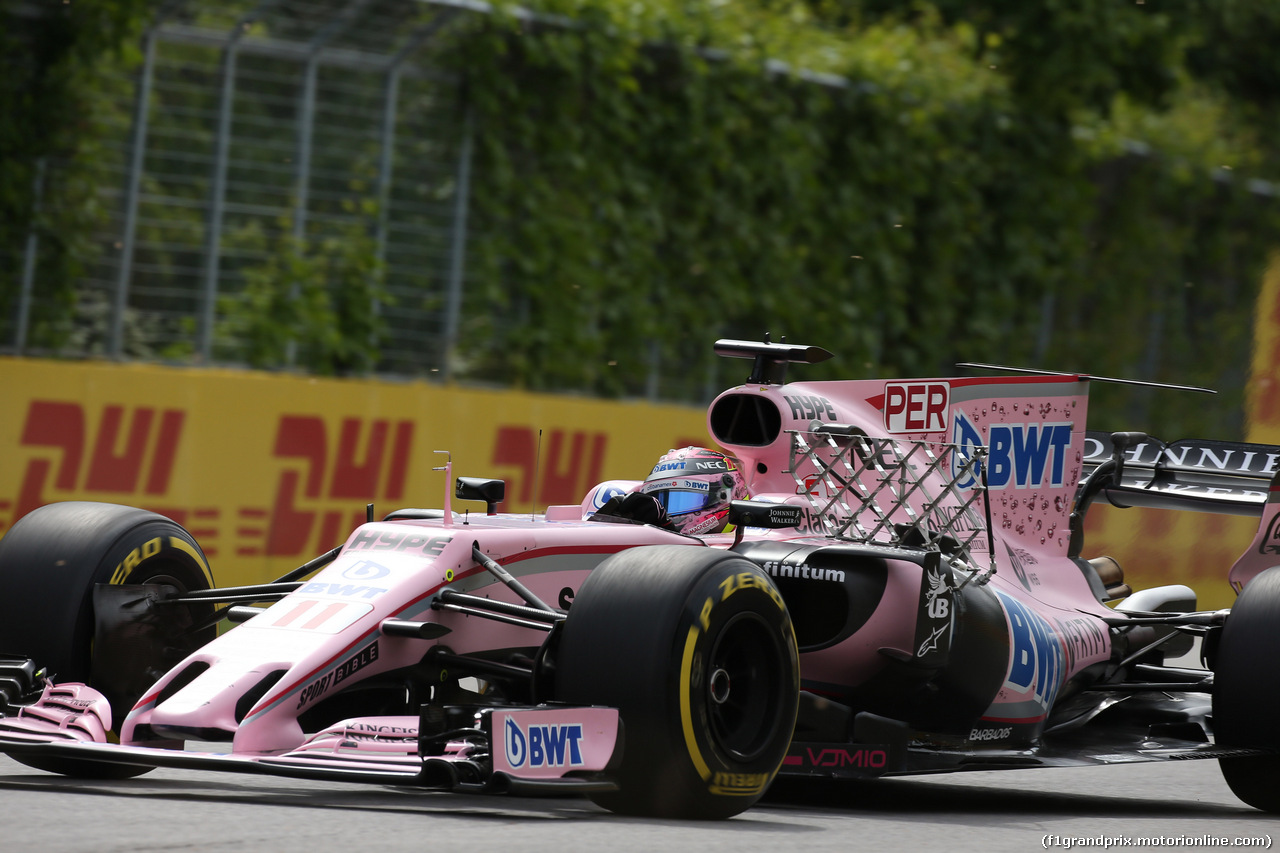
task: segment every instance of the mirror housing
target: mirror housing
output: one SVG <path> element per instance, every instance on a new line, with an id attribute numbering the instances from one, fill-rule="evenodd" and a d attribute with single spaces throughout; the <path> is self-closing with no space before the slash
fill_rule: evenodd
<path id="1" fill-rule="evenodd" d="M 804 521 L 804 509 L 796 505 L 744 500 L 731 501 L 728 518 L 728 522 L 741 528 L 746 526 L 774 529 L 800 526 Z"/>
<path id="2" fill-rule="evenodd" d="M 477 500 L 486 502 L 486 515 L 496 515 L 496 505 L 505 499 L 505 481 L 498 479 L 493 479 L 466 477 L 458 477 L 456 481 L 455 496 L 462 500 Z"/>

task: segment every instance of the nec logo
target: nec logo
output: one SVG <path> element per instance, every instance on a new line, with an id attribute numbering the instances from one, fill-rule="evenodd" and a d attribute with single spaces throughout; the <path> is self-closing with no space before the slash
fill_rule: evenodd
<path id="1" fill-rule="evenodd" d="M 941 382 L 920 382 L 916 383 L 886 383 L 884 416 L 887 430 L 891 433 L 910 433 L 945 432 L 949 405 L 949 384 Z"/>
<path id="2" fill-rule="evenodd" d="M 583 737 L 582 724 L 552 724 L 530 725 L 524 730 L 511 716 L 505 719 L 503 742 L 507 760 L 512 768 L 520 768 L 527 764 L 529 768 L 581 766 L 583 762 L 580 743 Z"/>

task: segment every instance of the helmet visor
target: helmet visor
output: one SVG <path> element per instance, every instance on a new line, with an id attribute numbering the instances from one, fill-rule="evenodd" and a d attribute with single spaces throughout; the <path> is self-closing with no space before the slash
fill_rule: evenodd
<path id="1" fill-rule="evenodd" d="M 710 502 L 710 494 L 705 491 L 693 491 L 673 489 L 657 491 L 653 493 L 670 516 L 692 512 L 703 509 Z"/>

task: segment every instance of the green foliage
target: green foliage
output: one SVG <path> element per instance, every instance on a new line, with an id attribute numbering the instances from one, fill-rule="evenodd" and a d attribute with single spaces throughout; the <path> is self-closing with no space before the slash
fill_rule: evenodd
<path id="1" fill-rule="evenodd" d="M 9 0 L 0 4 L 0 163 L 0 318 L 7 321 L 14 311 L 22 248 L 33 225 L 40 238 L 39 277 L 43 285 L 37 313 L 31 318 L 30 344 L 40 347 L 58 347 L 75 332 L 69 317 L 76 303 L 75 281 L 82 269 L 78 260 L 90 255 L 89 234 L 103 213 L 97 189 L 107 174 L 100 147 L 108 118 L 101 109 L 112 81 L 105 69 L 137 58 L 126 49 L 154 7 L 148 0 L 89 0 L 72 4 L 34 3 Z M 48 165 L 42 182 L 36 180 L 41 159 Z M 43 186 L 38 217 L 35 205 L 38 182 Z"/>
<path id="2" fill-rule="evenodd" d="M 1175 88 L 1181 45 L 1174 35 L 1179 14 L 1165 4 L 1119 3 L 1109 0 L 1041 0 L 1032 4 L 1018 0 L 936 0 L 932 5 L 946 22 L 961 25 L 970 35 L 974 59 L 1008 79 L 1012 94 L 1022 108 L 1064 122 L 1078 107 L 1106 112 L 1117 95 L 1123 93 L 1143 103 L 1160 106 Z M 891 12 L 896 5 L 877 0 L 864 6 Z"/>
<path id="3" fill-rule="evenodd" d="M 1280 218 L 1280 204 L 1245 190 L 1247 178 L 1280 178 L 1280 157 L 1270 148 L 1280 76 L 1280 14 L 1273 0 L 1175 0 L 1139 3 L 1104 0 L 634 0 L 540 0 L 535 20 L 507 3 L 490 15 L 461 15 L 433 41 L 431 61 L 462 71 L 475 139 L 467 286 L 455 377 L 540 389 L 695 400 L 744 376 L 743 365 L 714 358 L 710 339 L 775 334 L 829 347 L 840 358 L 804 371 L 812 378 L 949 373 L 955 360 L 980 360 L 1221 387 L 1226 399 L 1196 410 L 1174 395 L 1095 387 L 1097 424 L 1176 434 L 1229 435 L 1239 427 L 1256 283 Z M 17 250 L 30 220 L 34 162 L 48 153 L 66 162 L 47 189 L 40 281 L 63 283 L 35 328 L 47 346 L 69 339 L 74 256 L 83 256 L 104 164 L 95 142 L 104 136 L 93 98 L 119 45 L 129 43 L 149 9 L 144 0 L 77 0 L 70 12 L 52 12 L 1 33 L 9 75 L 0 81 L 0 155 L 0 309 L 7 318 Z M 221 296 L 215 358 L 328 373 L 362 372 L 376 368 L 386 294 L 366 221 L 294 241 L 290 223 L 228 222 L 226 268 L 244 287 Z M 174 104 L 160 105 L 193 146 L 208 144 L 210 131 Z M 197 203 L 151 227 L 154 245 L 170 244 L 165 227 L 199 227 Z M 153 267 L 193 266 L 191 259 L 157 254 Z M 185 191 L 203 198 L 202 166 Z M 184 358 L 180 340 L 161 354 Z"/>
<path id="4" fill-rule="evenodd" d="M 364 375 L 373 369 L 386 328 L 379 309 L 392 301 L 383 286 L 383 265 L 367 224 L 361 222 L 319 239 L 301 242 L 293 235 L 292 221 L 284 218 L 269 234 L 255 221 L 227 237 L 227 246 L 265 256 L 265 261 L 242 268 L 245 285 L 239 293 L 220 297 L 218 337 L 222 345 L 256 368 L 298 367 L 322 375 Z"/>
<path id="5" fill-rule="evenodd" d="M 1198 36 L 1188 48 L 1187 66 L 1194 75 L 1220 86 L 1236 101 L 1242 105 L 1253 122 L 1274 132 L 1280 117 L 1280 56 L 1274 48 L 1280 36 L 1280 6 L 1270 0 L 1215 0 L 1204 4 L 1198 23 Z"/>
<path id="6" fill-rule="evenodd" d="M 766 330 L 829 347 L 839 359 L 805 371 L 806 377 L 950 373 L 954 360 L 983 360 L 1225 387 L 1228 401 L 1214 410 L 1190 411 L 1184 400 L 1100 391 L 1099 416 L 1114 427 L 1148 425 L 1158 433 L 1229 433 L 1239 428 L 1251 301 L 1278 211 L 1235 185 L 1210 180 L 1210 162 L 1261 163 L 1206 89 L 1192 89 L 1198 108 L 1162 115 L 1149 107 L 1171 95 L 1177 50 L 1168 16 L 1109 2 L 918 4 L 907 13 L 877 13 L 874 3 L 734 4 L 731 21 L 724 5 L 647 1 L 626 6 L 584 1 L 545 7 L 574 16 L 575 26 L 548 26 L 499 17 L 474 25 L 455 46 L 475 111 L 478 146 L 470 268 L 485 310 L 470 312 L 465 358 L 473 378 L 606 394 L 638 394 L 658 352 L 663 370 L 662 395 L 696 397 L 712 381 L 739 381 L 740 365 L 716 363 L 707 342 L 716 336 L 757 337 Z M 1122 133 L 1146 125 L 1166 148 L 1156 157 L 1127 154 Z M 766 59 L 841 75 L 842 83 L 765 70 Z M 709 54 L 707 44 L 739 49 Z"/>

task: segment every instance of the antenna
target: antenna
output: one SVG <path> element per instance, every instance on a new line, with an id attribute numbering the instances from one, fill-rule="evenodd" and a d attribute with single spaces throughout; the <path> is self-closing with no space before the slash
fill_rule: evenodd
<path id="1" fill-rule="evenodd" d="M 981 363 L 962 362 L 955 365 L 961 368 L 982 369 L 1034 375 L 1065 377 L 1071 377 L 1084 381 L 1092 381 L 1144 387 L 1149 387 L 1212 394 L 1218 394 L 1216 390 L 1202 387 L 1108 377 L 1086 374 L 987 364 Z"/>
<path id="2" fill-rule="evenodd" d="M 445 479 L 446 487 L 443 511 L 444 515 L 442 524 L 445 526 L 452 526 L 453 522 L 453 518 L 451 508 L 451 495 L 453 484 L 451 462 L 451 455 L 449 451 L 432 451 L 437 454 L 442 454 L 446 456 L 446 465 L 439 467 L 435 467 L 431 470 L 438 471 L 445 471 Z"/>

